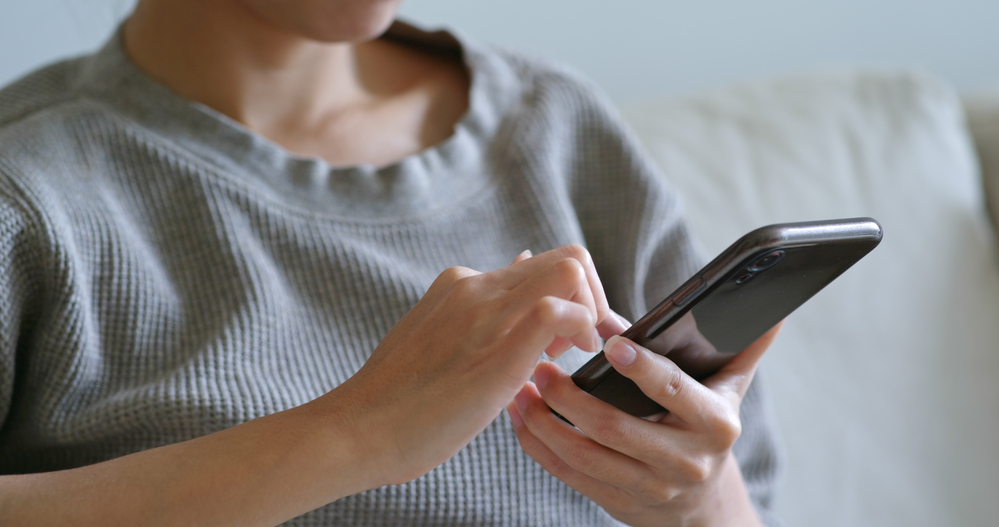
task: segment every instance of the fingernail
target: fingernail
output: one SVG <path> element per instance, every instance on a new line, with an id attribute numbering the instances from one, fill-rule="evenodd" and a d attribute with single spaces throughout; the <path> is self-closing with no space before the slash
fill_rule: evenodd
<path id="1" fill-rule="evenodd" d="M 512 423 L 515 428 L 520 428 L 523 424 L 523 419 L 518 410 L 514 405 L 509 405 L 507 408 L 508 414 Z"/>
<path id="2" fill-rule="evenodd" d="M 531 258 L 533 255 L 532 251 L 528 249 L 529 250 L 525 250 L 517 257 L 520 258 L 520 257 L 527 258 Z"/>
<path id="3" fill-rule="evenodd" d="M 601 349 L 602 341 L 598 331 L 594 328 L 592 336 L 592 351 L 596 352 Z"/>
<path id="4" fill-rule="evenodd" d="M 630 321 L 624 317 L 620 315 L 615 312 L 612 312 L 613 314 L 624 328 L 628 328 L 632 325 Z"/>
<path id="5" fill-rule="evenodd" d="M 635 362 L 637 355 L 637 350 L 623 339 L 616 336 L 610 339 L 611 341 L 605 350 L 605 354 L 613 361 L 623 366 L 629 366 Z"/>
<path id="6" fill-rule="evenodd" d="M 526 408 L 530 395 L 527 391 L 527 387 L 523 387 L 521 391 L 517 393 L 514 399 L 515 405 L 518 410 L 522 411 Z"/>

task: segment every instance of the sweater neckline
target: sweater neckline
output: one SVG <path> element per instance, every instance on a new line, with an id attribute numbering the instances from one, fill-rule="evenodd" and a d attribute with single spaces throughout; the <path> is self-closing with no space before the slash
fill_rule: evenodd
<path id="1" fill-rule="evenodd" d="M 368 164 L 335 166 L 318 157 L 293 153 L 214 109 L 182 97 L 140 70 L 123 51 L 121 26 L 98 52 L 87 58 L 77 81 L 82 90 L 153 134 L 227 176 L 230 181 L 315 212 L 358 218 L 371 216 L 382 218 L 419 215 L 454 203 L 481 190 L 487 183 L 481 165 L 486 146 L 495 135 L 503 109 L 497 108 L 498 80 L 487 72 L 493 65 L 486 50 L 451 30 L 428 32 L 397 20 L 383 37 L 426 48 L 434 52 L 461 58 L 470 76 L 469 106 L 450 136 L 435 145 L 388 165 L 378 167 Z"/>

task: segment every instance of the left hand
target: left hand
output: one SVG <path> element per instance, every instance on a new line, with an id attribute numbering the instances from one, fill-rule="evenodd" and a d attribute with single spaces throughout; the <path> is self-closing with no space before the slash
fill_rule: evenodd
<path id="1" fill-rule="evenodd" d="M 669 411 L 661 418 L 653 421 L 631 416 L 580 390 L 560 367 L 547 361 L 536 366 L 533 383 L 527 383 L 507 408 L 522 448 L 545 469 L 604 508 L 612 516 L 631 525 L 760 525 L 730 448 L 742 432 L 738 410 L 761 357 L 781 328 L 778 324 L 703 383 L 688 376 L 671 361 L 621 337 L 610 337 L 604 351 L 615 370 L 634 381 L 645 394 Z M 611 329 L 606 321 L 600 331 L 619 334 L 625 327 Z M 574 423 L 575 427 L 554 416 L 552 409 Z"/>

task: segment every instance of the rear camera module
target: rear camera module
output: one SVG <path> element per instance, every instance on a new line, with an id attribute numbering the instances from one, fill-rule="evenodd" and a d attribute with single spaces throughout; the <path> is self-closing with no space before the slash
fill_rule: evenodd
<path id="1" fill-rule="evenodd" d="M 774 266 L 784 257 L 785 252 L 781 250 L 777 250 L 766 254 L 756 259 L 747 269 L 750 272 L 759 272 Z"/>

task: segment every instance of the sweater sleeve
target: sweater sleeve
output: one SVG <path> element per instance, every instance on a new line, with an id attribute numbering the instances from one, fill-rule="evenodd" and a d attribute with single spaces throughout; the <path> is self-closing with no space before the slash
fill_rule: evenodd
<path id="1" fill-rule="evenodd" d="M 22 201 L 4 188 L 0 188 L 0 448 L 2 448 L 3 431 L 11 413 L 16 381 L 15 376 L 17 356 L 32 316 L 32 306 L 41 299 L 35 277 L 41 270 L 43 263 L 39 260 L 35 238 L 38 234 L 36 226 Z"/>
<path id="2" fill-rule="evenodd" d="M 572 102 L 573 109 L 560 117 L 572 123 L 565 127 L 571 146 L 564 162 L 566 182 L 585 240 L 600 274 L 612 308 L 631 320 L 641 317 L 699 269 L 705 261 L 684 220 L 681 201 L 669 184 L 667 175 L 661 173 L 609 102 L 584 81 L 570 77 L 548 96 Z M 780 525 L 773 512 L 773 498 L 781 476 L 783 461 L 782 449 L 773 410 L 761 381 L 758 377 L 752 384 L 741 406 L 743 433 L 733 449 L 738 460 L 752 501 L 766 525 Z"/>

